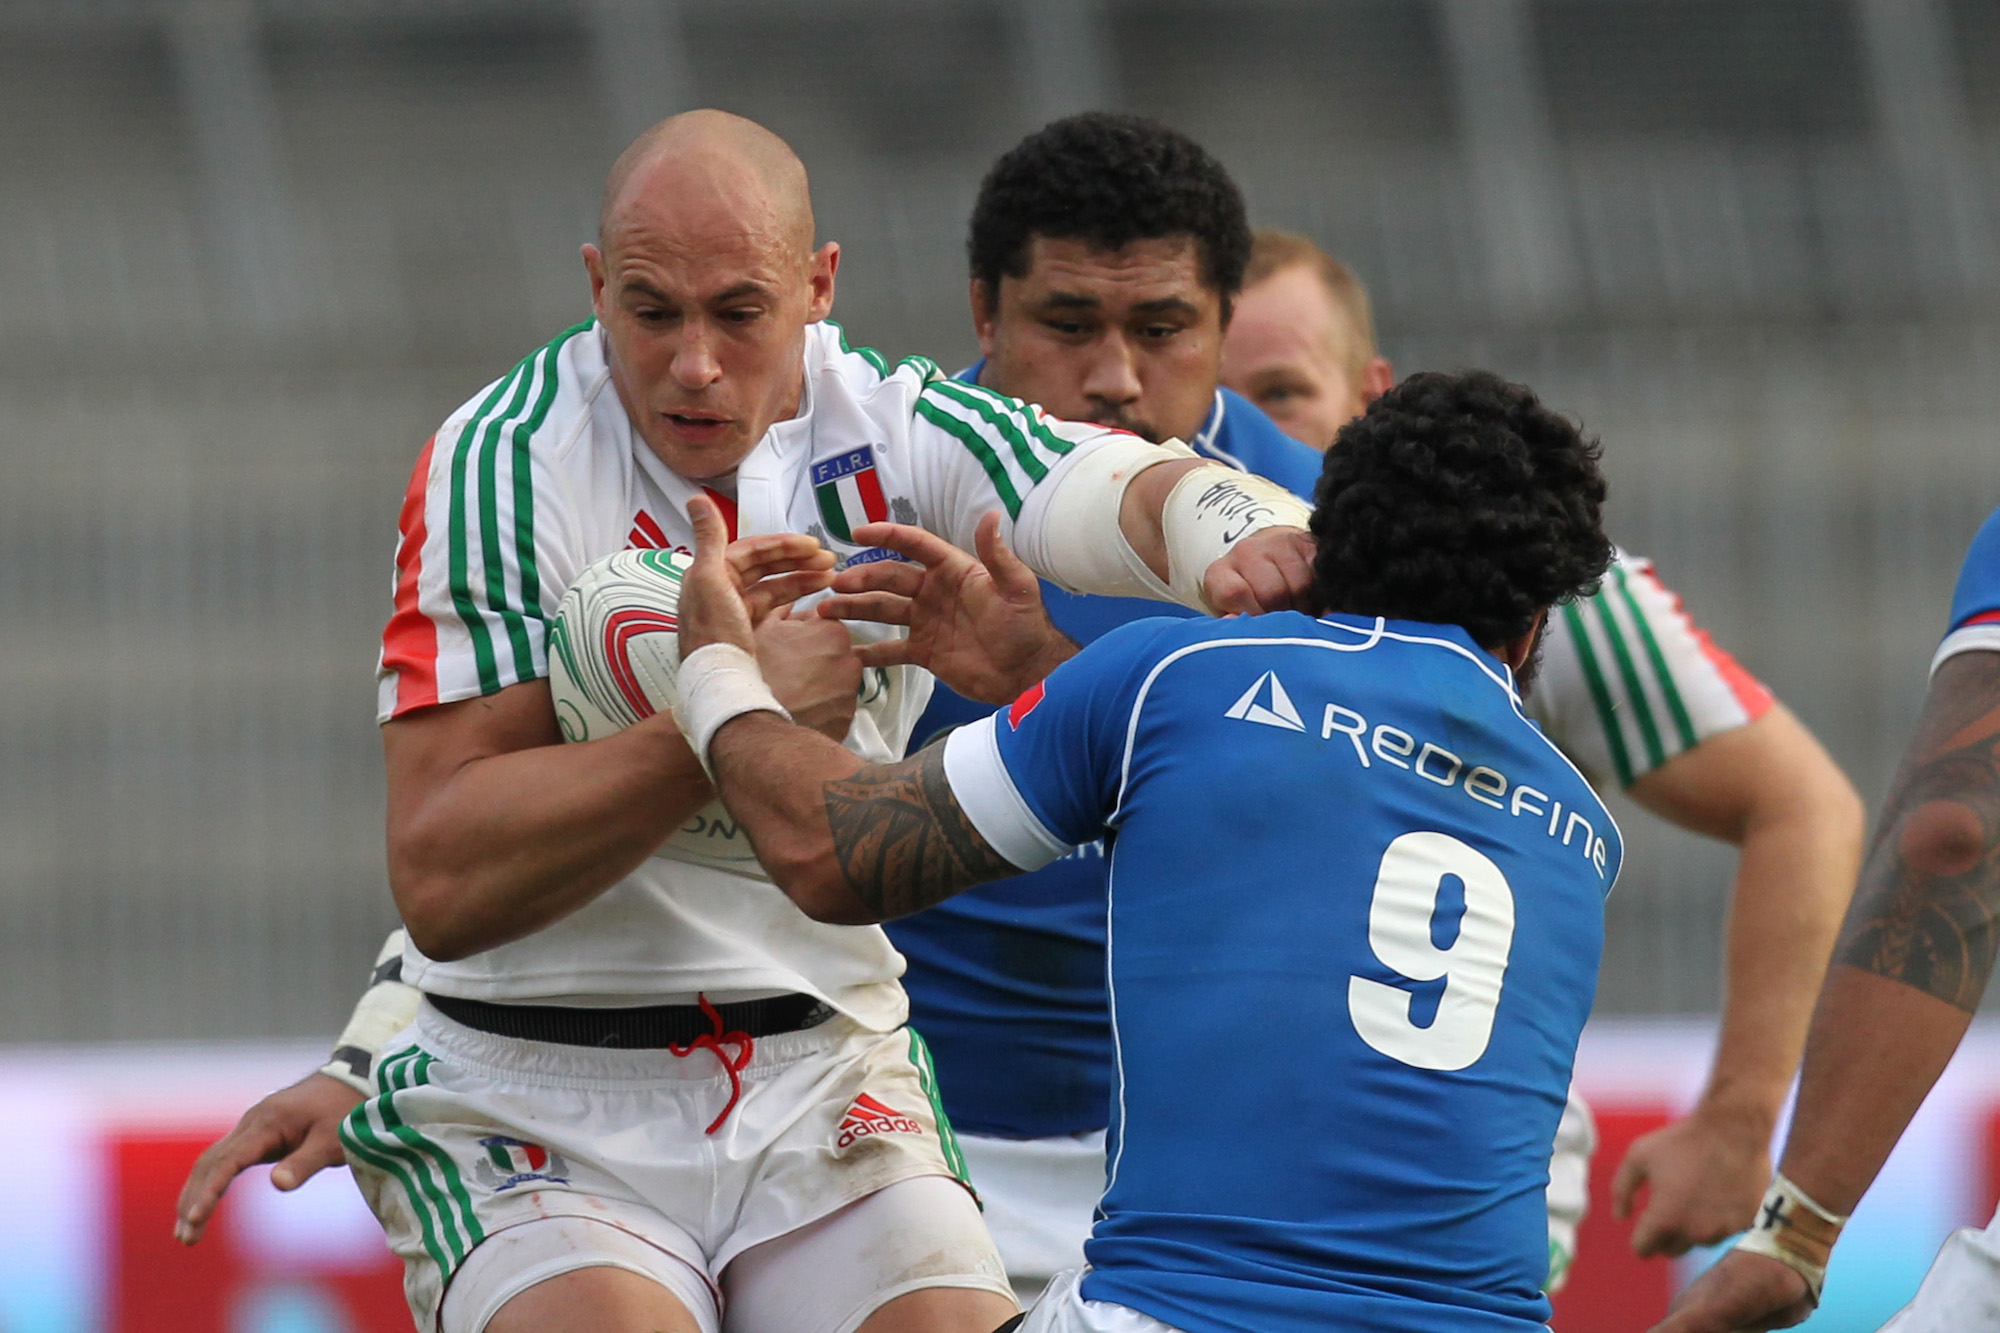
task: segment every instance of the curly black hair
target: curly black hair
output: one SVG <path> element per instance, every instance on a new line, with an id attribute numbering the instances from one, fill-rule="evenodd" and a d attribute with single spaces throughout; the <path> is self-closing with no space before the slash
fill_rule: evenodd
<path id="1" fill-rule="evenodd" d="M 1593 591 L 1613 556 L 1599 516 L 1607 488 L 1599 468 L 1601 444 L 1544 405 L 1530 389 L 1485 371 L 1458 374 L 1420 373 L 1408 377 L 1340 430 L 1326 455 L 1310 525 L 1317 547 L 1314 568 L 1316 592 L 1328 610 L 1461 626 L 1481 647 L 1495 648 L 1528 632 L 1544 607 Z"/>
<path id="2" fill-rule="evenodd" d="M 1220 163 L 1189 137 L 1155 120 L 1127 114 L 1088 112 L 1053 121 L 999 157 L 982 182 L 970 220 L 967 246 L 971 275 L 996 291 L 1002 276 L 1025 277 L 1032 238 L 1080 239 L 1094 247 L 1113 251 L 1135 241 L 1191 235 L 1196 243 L 1202 280 L 1221 294 L 1225 313 L 1241 287 L 1253 240 L 1242 195 Z"/>

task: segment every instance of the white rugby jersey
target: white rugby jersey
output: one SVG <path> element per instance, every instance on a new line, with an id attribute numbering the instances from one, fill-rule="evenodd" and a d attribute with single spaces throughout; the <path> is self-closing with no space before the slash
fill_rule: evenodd
<path id="1" fill-rule="evenodd" d="M 1662 583 L 1649 560 L 1618 551 L 1597 595 L 1555 609 L 1547 622 L 1540 675 L 1527 701 L 1528 712 L 1567 755 L 1597 781 L 1612 777 L 1623 788 L 1704 740 L 1756 720 L 1774 702 L 1770 691 L 1715 643 L 1686 612 L 1679 597 Z"/>
<path id="2" fill-rule="evenodd" d="M 567 331 L 454 413 L 421 452 L 402 508 L 394 606 L 378 664 L 378 720 L 547 676 L 548 633 L 565 590 L 589 563 L 630 546 L 692 548 L 685 505 L 702 487 L 671 472 L 635 432 L 610 379 L 601 329 L 589 322 Z M 719 496 L 738 536 L 800 531 L 816 536 L 845 563 L 887 555 L 852 543 L 852 528 L 879 519 L 920 525 L 967 550 L 983 514 L 1003 510 L 1003 536 L 1032 563 L 1051 479 L 1111 431 L 1061 420 L 982 388 L 949 380 L 923 357 L 890 366 L 871 349 L 850 349 L 836 324 L 807 329 L 804 394 L 797 416 L 774 425 L 735 471 L 733 501 Z M 885 1030 L 903 1021 L 902 961 L 879 929 L 813 923 L 753 867 L 718 867 L 715 840 L 743 842 L 718 805 L 712 805 L 635 872 L 582 909 L 525 939 L 447 964 L 408 949 L 404 978 L 430 992 L 505 1002 L 620 1004 L 790 991 L 814 993 L 869 1027 Z M 932 688 L 928 672 L 907 668 L 872 673 L 846 745 L 868 761 L 898 759 Z M 857 639 L 905 632 L 855 623 Z"/>

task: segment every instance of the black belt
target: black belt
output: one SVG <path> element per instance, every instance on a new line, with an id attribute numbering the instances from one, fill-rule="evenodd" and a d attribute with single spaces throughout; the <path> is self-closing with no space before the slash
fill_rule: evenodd
<path id="1" fill-rule="evenodd" d="M 639 1049 L 685 1048 L 705 1033 L 719 1039 L 739 1032 L 754 1039 L 810 1028 L 827 1020 L 836 1011 L 811 995 L 787 994 L 769 998 L 712 1005 L 666 1005 L 632 1008 L 585 1008 L 502 1004 L 438 995 L 426 995 L 428 1002 L 451 1020 L 479 1031 L 505 1037 L 575 1046 Z"/>

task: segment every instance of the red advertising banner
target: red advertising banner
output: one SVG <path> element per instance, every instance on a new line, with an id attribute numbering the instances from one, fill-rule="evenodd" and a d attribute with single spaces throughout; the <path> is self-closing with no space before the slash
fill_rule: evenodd
<path id="1" fill-rule="evenodd" d="M 382 1243 L 370 1255 L 344 1243 L 315 1254 L 311 1245 L 270 1244 L 270 1235 L 259 1235 L 237 1192 L 270 1188 L 265 1180 L 243 1180 L 223 1201 L 203 1240 L 193 1248 L 181 1245 L 172 1235 L 175 1201 L 195 1158 L 226 1126 L 213 1133 L 119 1134 L 107 1144 L 110 1170 L 110 1333 L 226 1333 L 276 1322 L 281 1315 L 317 1315 L 311 1325 L 371 1333 L 411 1333 L 412 1323 L 401 1289 L 401 1265 Z"/>

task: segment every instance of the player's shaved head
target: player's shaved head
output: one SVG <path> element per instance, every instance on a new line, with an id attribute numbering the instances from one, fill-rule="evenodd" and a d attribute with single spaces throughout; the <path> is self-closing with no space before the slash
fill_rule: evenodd
<path id="1" fill-rule="evenodd" d="M 718 110 L 704 109 L 673 116 L 647 129 L 620 155 L 611 169 L 600 210 L 599 243 L 607 252 L 614 250 L 622 234 L 634 228 L 679 223 L 700 227 L 726 221 L 785 246 L 801 259 L 812 253 L 815 230 L 806 169 L 785 140 L 749 119 Z"/>
<path id="2" fill-rule="evenodd" d="M 807 176 L 800 159 L 781 138 L 752 121 L 714 109 L 671 117 L 647 130 L 616 160 L 602 198 L 598 242 L 582 247 L 597 322 L 603 333 L 613 382 L 638 434 L 670 468 L 687 478 L 720 477 L 744 458 L 773 423 L 795 414 L 802 399 L 804 349 L 809 325 L 826 317 L 832 305 L 840 247 L 830 242 L 817 247 Z"/>

